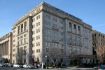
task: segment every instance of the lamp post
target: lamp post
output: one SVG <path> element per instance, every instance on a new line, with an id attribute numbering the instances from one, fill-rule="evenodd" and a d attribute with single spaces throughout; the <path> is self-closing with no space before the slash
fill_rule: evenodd
<path id="1" fill-rule="evenodd" d="M 48 56 L 47 55 L 45 56 L 46 60 L 46 69 L 48 64 L 47 61 L 48 59 L 47 58 Z"/>

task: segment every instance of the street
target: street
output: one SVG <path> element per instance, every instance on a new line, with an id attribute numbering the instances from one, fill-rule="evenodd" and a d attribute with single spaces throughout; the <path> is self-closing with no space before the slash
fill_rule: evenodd
<path id="1" fill-rule="evenodd" d="M 18 68 L 11 68 L 5 67 L 7 68 L 0 68 L 0 70 L 96 70 L 93 68 L 80 68 L 72 67 L 66 68 L 62 68 L 50 69 L 30 69 Z"/>

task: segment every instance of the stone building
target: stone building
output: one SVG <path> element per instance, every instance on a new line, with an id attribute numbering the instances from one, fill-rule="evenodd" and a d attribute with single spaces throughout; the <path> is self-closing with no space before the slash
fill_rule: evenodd
<path id="1" fill-rule="evenodd" d="M 21 64 L 30 63 L 29 60 L 30 62 L 32 55 L 31 57 L 32 52 L 31 47 L 32 49 L 32 18 L 29 14 L 28 16 L 25 16 L 25 18 L 21 18 L 13 27 L 13 45 L 12 52 L 13 50 L 12 57 L 13 57 L 12 61 L 13 63 L 17 63 Z"/>
<path id="2" fill-rule="evenodd" d="M 94 29 L 92 34 L 93 42 L 93 47 L 94 51 L 93 49 L 93 55 L 95 55 L 96 56 L 99 63 L 105 63 L 105 34 L 102 33 L 95 30 Z"/>
<path id="3" fill-rule="evenodd" d="M 46 62 L 53 63 L 66 62 L 70 61 L 72 57 L 77 59 L 77 57 L 83 58 L 81 60 L 89 61 L 90 63 L 90 58 L 87 58 L 90 56 L 91 58 L 92 54 L 92 27 L 89 25 L 85 23 L 80 19 L 59 9 L 52 6 L 44 2 L 39 5 L 34 9 L 30 12 L 21 18 L 19 20 L 13 27 L 13 47 L 12 52 L 13 50 L 12 58 L 13 56 L 12 62 L 14 63 L 18 63 L 18 62 L 21 58 L 21 62 L 23 63 L 27 63 L 31 62 L 32 58 L 35 62 L 46 63 Z M 21 56 L 23 57 L 18 57 Z"/>
<path id="4" fill-rule="evenodd" d="M 12 55 L 11 57 L 12 53 L 12 33 L 11 32 L 7 34 L 0 38 L 0 58 L 8 59 L 11 63 L 12 61 Z"/>

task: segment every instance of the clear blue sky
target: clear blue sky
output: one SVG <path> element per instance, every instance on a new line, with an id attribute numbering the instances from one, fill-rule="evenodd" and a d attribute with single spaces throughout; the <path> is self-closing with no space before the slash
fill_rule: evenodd
<path id="1" fill-rule="evenodd" d="M 46 0 L 44 1 L 56 7 L 69 13 L 80 18 L 81 19 L 85 22 L 91 25 L 92 25 L 93 29 L 97 30 L 101 32 L 105 33 L 105 0 Z M 41 2 L 41 0 L 0 0 L 0 36 L 4 35 L 9 32 L 10 32 L 13 24 L 15 24 L 15 23 L 17 20 L 18 19 L 22 16 L 28 12 Z"/>

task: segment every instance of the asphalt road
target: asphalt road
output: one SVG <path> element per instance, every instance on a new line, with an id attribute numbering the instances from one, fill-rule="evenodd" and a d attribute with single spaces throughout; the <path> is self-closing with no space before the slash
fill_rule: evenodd
<path id="1" fill-rule="evenodd" d="M 30 69 L 18 68 L 0 68 L 0 70 L 95 70 L 97 69 L 89 68 L 80 68 L 70 67 L 68 68 L 62 68 L 50 69 Z"/>

